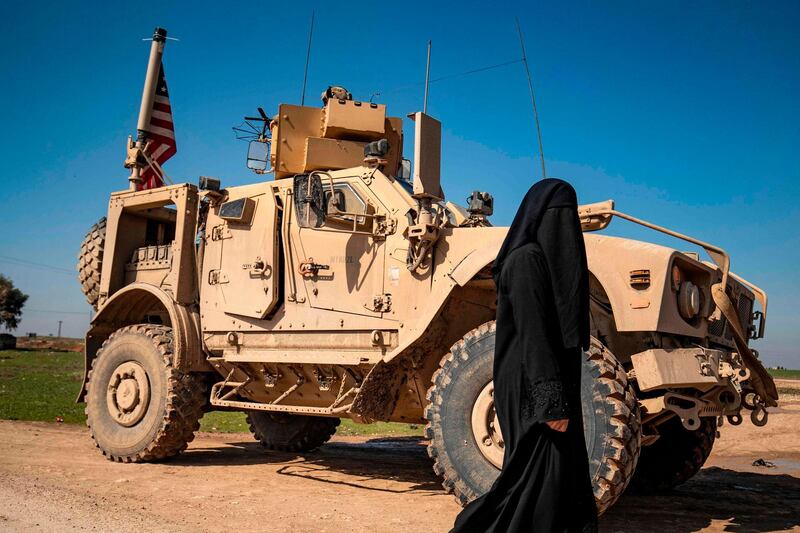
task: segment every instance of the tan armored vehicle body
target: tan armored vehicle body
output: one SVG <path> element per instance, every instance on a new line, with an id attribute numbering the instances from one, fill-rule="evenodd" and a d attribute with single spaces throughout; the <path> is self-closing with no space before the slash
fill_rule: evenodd
<path id="1" fill-rule="evenodd" d="M 409 181 L 403 155 L 402 119 L 387 117 L 385 106 L 353 101 L 345 90 L 327 90 L 322 108 L 281 105 L 251 150 L 250 166 L 263 175 L 269 162 L 275 179 L 223 189 L 216 180 L 201 177 L 201 188 L 188 184 L 111 194 L 107 218 L 86 237 L 79 267 L 87 296 L 98 310 L 87 335 L 85 400 L 92 436 L 105 455 L 120 462 L 160 459 L 185 449 L 205 409 L 246 410 L 253 434 L 268 448 L 306 452 L 325 443 L 343 417 L 366 423 L 381 420 L 425 424 L 430 454 L 445 486 L 463 503 L 487 490 L 502 464 L 503 442 L 493 414 L 491 377 L 496 296 L 490 268 L 508 228 L 490 226 L 491 195 L 475 192 L 467 209 L 445 201 L 439 178 L 440 123 L 422 113 L 414 114 L 414 176 Z M 584 363 L 583 408 L 595 493 L 601 512 L 613 503 L 632 479 L 642 487 L 668 487 L 686 480 L 698 470 L 712 448 L 719 420 L 740 423 L 743 406 L 760 425 L 777 397 L 774 386 L 746 342 L 763 335 L 766 301 L 764 292 L 728 272 L 728 256 L 717 247 L 678 235 L 708 251 L 713 262 L 701 262 L 696 255 L 642 242 L 585 233 L 591 275 L 592 346 Z M 611 201 L 579 208 L 585 231 L 603 229 L 615 215 L 676 235 L 613 210 Z"/>

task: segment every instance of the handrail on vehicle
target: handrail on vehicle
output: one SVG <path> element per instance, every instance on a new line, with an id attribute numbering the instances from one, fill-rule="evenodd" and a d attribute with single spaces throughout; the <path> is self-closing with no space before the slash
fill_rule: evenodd
<path id="1" fill-rule="evenodd" d="M 766 414 L 765 407 L 777 406 L 778 392 L 773 380 L 748 344 L 748 335 L 726 290 L 730 264 L 729 255 L 722 249 L 716 246 L 637 218 L 615 210 L 613 199 L 608 201 L 579 207 L 582 229 L 586 231 L 594 231 L 607 227 L 613 217 L 616 216 L 640 225 L 702 247 L 722 271 L 722 280 L 711 287 L 712 298 L 733 329 L 734 341 L 746 367 L 751 371 L 750 382 L 756 395 L 754 402 L 758 409 Z M 764 299 L 759 301 L 763 308 L 760 328 L 762 332 L 766 310 L 766 293 L 737 276 L 733 276 L 738 280 L 745 283 Z"/>
<path id="2" fill-rule="evenodd" d="M 612 217 L 616 216 L 640 225 L 696 245 L 704 249 L 709 256 L 720 269 L 722 273 L 721 285 L 727 288 L 727 280 L 729 275 L 750 288 L 756 296 L 762 309 L 761 325 L 760 330 L 762 330 L 767 310 L 767 296 L 766 292 L 754 284 L 735 274 L 730 272 L 730 257 L 722 248 L 689 236 L 632 216 L 614 209 L 614 200 L 579 206 L 578 210 L 583 231 L 595 231 L 603 229 L 611 222 Z M 763 337 L 763 332 L 759 331 L 759 337 Z"/>

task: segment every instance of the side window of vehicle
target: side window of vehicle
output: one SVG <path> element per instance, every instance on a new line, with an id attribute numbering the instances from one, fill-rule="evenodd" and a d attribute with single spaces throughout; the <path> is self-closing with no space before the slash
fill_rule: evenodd
<path id="1" fill-rule="evenodd" d="M 329 208 L 328 218 L 327 223 L 335 226 L 341 226 L 345 225 L 352 228 L 355 223 L 355 229 L 359 231 L 370 231 L 366 226 L 371 226 L 372 218 L 365 216 L 357 216 L 360 215 L 370 214 L 373 210 L 360 194 L 348 183 L 340 183 L 333 186 L 333 195 L 335 195 L 335 209 Z M 329 206 L 331 206 L 330 199 L 332 194 L 330 190 L 326 190 L 325 195 Z M 342 214 L 336 214 L 337 211 Z"/>

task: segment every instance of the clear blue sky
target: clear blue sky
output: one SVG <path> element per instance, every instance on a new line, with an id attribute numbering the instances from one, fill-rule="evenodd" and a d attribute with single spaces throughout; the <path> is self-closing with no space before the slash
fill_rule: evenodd
<path id="1" fill-rule="evenodd" d="M 583 203 L 613 198 L 623 210 L 716 243 L 731 251 L 734 270 L 765 288 L 771 296 L 766 339 L 755 344 L 768 363 L 800 367 L 800 275 L 800 166 L 800 4 L 793 2 L 622 2 L 524 3 L 455 2 L 449 6 L 409 2 L 319 3 L 158 2 L 7 2 L 0 22 L 2 123 L 0 135 L 0 209 L 3 214 L 0 255 L 72 270 L 83 233 L 105 212 L 109 192 L 125 188 L 124 139 L 134 131 L 148 47 L 144 39 L 160 24 L 181 41 L 168 43 L 165 59 L 178 140 L 178 153 L 165 167 L 173 177 L 195 182 L 200 174 L 219 176 L 226 186 L 256 181 L 244 167 L 245 143 L 235 140 L 230 128 L 260 105 L 272 114 L 280 102 L 299 102 L 310 10 L 317 14 L 307 102 L 313 102 L 328 84 L 346 85 L 359 100 L 378 92 L 393 114 L 402 116 L 421 107 L 425 43 L 433 39 L 432 77 L 440 77 L 520 57 L 513 16 L 521 18 L 536 86 L 549 173 L 573 181 Z M 459 202 L 473 189 L 487 189 L 496 196 L 495 224 L 508 224 L 519 199 L 538 174 L 531 111 L 522 67 L 515 65 L 431 85 L 429 111 L 444 122 L 443 171 L 445 192 Z M 19 332 L 54 333 L 61 318 L 66 335 L 81 336 L 87 326 L 89 311 L 73 274 L 19 265 L 0 257 L 0 270 L 31 296 Z M 616 220 L 610 232 L 681 246 Z"/>

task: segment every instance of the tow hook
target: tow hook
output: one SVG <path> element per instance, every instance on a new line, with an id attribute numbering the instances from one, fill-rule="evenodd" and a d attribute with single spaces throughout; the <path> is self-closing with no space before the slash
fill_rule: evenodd
<path id="1" fill-rule="evenodd" d="M 757 405 L 750 415 L 751 421 L 755 426 L 761 427 L 767 424 L 769 414 L 765 407 L 761 405 Z"/>
<path id="2" fill-rule="evenodd" d="M 751 411 L 750 417 L 751 421 L 755 426 L 762 427 L 766 425 L 768 421 L 769 414 L 766 409 L 766 405 L 763 399 L 757 394 L 751 391 L 743 396 L 742 401 L 742 405 L 747 409 Z"/>

